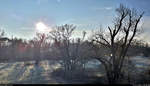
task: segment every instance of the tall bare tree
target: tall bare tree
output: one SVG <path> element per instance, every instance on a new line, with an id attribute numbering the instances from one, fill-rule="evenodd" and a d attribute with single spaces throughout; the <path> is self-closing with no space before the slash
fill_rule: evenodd
<path id="1" fill-rule="evenodd" d="M 124 61 L 126 58 L 126 54 L 130 45 L 132 41 L 135 37 L 139 31 L 138 25 L 144 13 L 141 13 L 139 16 L 135 9 L 132 9 L 128 8 L 121 4 L 119 8 L 116 9 L 117 14 L 118 14 L 116 18 L 115 19 L 114 23 L 114 27 L 108 27 L 108 32 L 107 32 L 100 30 L 100 31 L 95 33 L 92 37 L 92 41 L 93 45 L 97 45 L 95 46 L 106 48 L 108 50 L 105 54 L 105 55 L 100 52 L 97 53 L 101 54 L 95 54 L 97 59 L 103 64 L 106 72 L 107 78 L 109 83 L 117 83 L 122 77 L 123 72 L 122 68 L 123 70 Z M 96 52 L 98 51 L 94 51 Z"/>

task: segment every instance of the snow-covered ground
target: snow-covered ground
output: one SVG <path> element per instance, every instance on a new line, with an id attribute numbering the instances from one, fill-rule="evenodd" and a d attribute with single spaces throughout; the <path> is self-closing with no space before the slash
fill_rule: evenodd
<path id="1" fill-rule="evenodd" d="M 60 67 L 60 65 L 59 64 L 49 65 L 49 61 L 42 61 L 40 65 L 38 66 L 33 64 L 29 65 L 26 65 L 26 67 L 24 62 L 7 63 L 1 63 L 0 66 L 0 84 L 1 84 L 5 83 L 3 84 L 13 83 L 18 84 L 16 83 L 28 84 L 28 83 L 32 84 L 37 83 L 35 84 L 41 83 L 42 85 L 42 83 L 46 84 L 51 83 L 51 84 L 55 83 L 53 84 L 62 83 L 66 83 L 63 81 L 64 80 L 60 78 L 57 80 L 50 78 L 51 77 L 50 73 L 55 69 Z M 31 63 L 33 63 L 32 61 Z"/>
<path id="2" fill-rule="evenodd" d="M 54 72 L 52 71 L 60 67 L 61 65 L 57 63 L 53 62 L 55 64 L 52 64 L 52 62 L 45 60 L 46 61 L 41 61 L 40 65 L 38 66 L 33 64 L 34 62 L 28 62 L 28 65 L 27 65 L 26 61 L 25 63 L 23 62 L 7 63 L 0 63 L 0 84 L 4 84 L 13 83 L 18 84 L 16 83 L 28 84 L 28 83 L 32 84 L 36 83 L 36 84 L 40 83 L 47 84 L 54 84 L 67 83 L 67 81 L 65 81 L 60 77 L 56 77 L 55 79 L 51 77 L 51 73 Z M 136 64 L 136 67 L 140 67 L 138 68 L 145 67 L 149 67 L 150 63 L 150 59 L 149 59 L 141 56 L 137 56 L 132 58 L 131 59 L 134 64 Z M 88 68 L 93 68 L 93 67 L 97 68 L 101 65 L 100 64 L 98 61 L 94 60 L 89 62 L 85 65 L 87 69 Z M 29 63 L 30 63 L 31 63 L 30 65 Z"/>
<path id="3" fill-rule="evenodd" d="M 144 68 L 142 67 L 146 68 L 150 66 L 150 58 L 148 57 L 138 56 L 134 56 L 136 57 L 131 57 L 132 62 L 137 65 L 136 66 L 136 67 L 140 68 Z"/>

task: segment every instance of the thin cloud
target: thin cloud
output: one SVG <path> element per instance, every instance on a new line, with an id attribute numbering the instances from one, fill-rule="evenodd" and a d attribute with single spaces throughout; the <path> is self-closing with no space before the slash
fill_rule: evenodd
<path id="1" fill-rule="evenodd" d="M 93 7 L 92 10 L 112 10 L 114 8 L 110 7 Z"/>
<path id="2" fill-rule="evenodd" d="M 36 29 L 33 27 L 20 27 L 20 30 L 23 31 L 34 31 Z"/>
<path id="3" fill-rule="evenodd" d="M 68 19 L 59 23 L 60 25 L 63 24 L 70 24 L 74 23 L 75 19 L 71 18 L 69 19 Z"/>
<path id="4" fill-rule="evenodd" d="M 106 7 L 103 9 L 110 10 L 113 8 L 111 7 Z"/>

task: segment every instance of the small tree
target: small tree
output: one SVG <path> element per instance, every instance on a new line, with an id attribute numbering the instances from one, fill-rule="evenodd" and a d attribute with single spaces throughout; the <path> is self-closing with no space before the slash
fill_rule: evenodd
<path id="1" fill-rule="evenodd" d="M 143 13 L 139 15 L 137 13 L 135 10 L 132 10 L 126 7 L 121 4 L 119 8 L 116 9 L 116 11 L 118 14 L 118 15 L 115 20 L 113 28 L 109 27 L 108 28 L 109 31 L 108 32 L 100 31 L 95 33 L 92 37 L 93 37 L 92 40 L 93 45 L 98 45 L 98 47 L 103 47 L 107 49 L 108 50 L 107 53 L 109 54 L 105 55 L 100 52 L 98 52 L 102 54 L 97 54 L 96 58 L 104 65 L 108 81 L 110 84 L 115 83 L 117 83 L 122 77 L 123 72 L 122 68 L 123 70 L 124 61 L 126 58 L 126 54 L 131 43 L 134 38 L 137 34 L 138 30 L 138 25 L 143 15 Z"/>

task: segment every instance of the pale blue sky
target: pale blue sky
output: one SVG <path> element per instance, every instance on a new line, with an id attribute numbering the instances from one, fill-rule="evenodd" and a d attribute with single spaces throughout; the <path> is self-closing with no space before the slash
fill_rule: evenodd
<path id="1" fill-rule="evenodd" d="M 77 25 L 78 30 L 83 30 L 81 29 L 87 30 L 94 29 L 100 25 L 106 26 L 111 24 L 115 14 L 115 9 L 120 5 L 118 4 L 122 3 L 132 8 L 136 8 L 138 10 L 147 12 L 145 14 L 146 19 L 147 17 L 149 18 L 148 23 L 150 19 L 150 7 L 149 9 L 150 0 L 1 0 L 0 3 L 0 25 L 2 29 L 4 29 L 7 34 L 6 35 L 10 37 L 12 35 L 19 37 L 28 38 L 32 38 L 35 34 L 35 24 L 40 21 L 44 23 L 49 26 L 59 25 L 68 23 L 69 24 L 73 24 Z"/>

